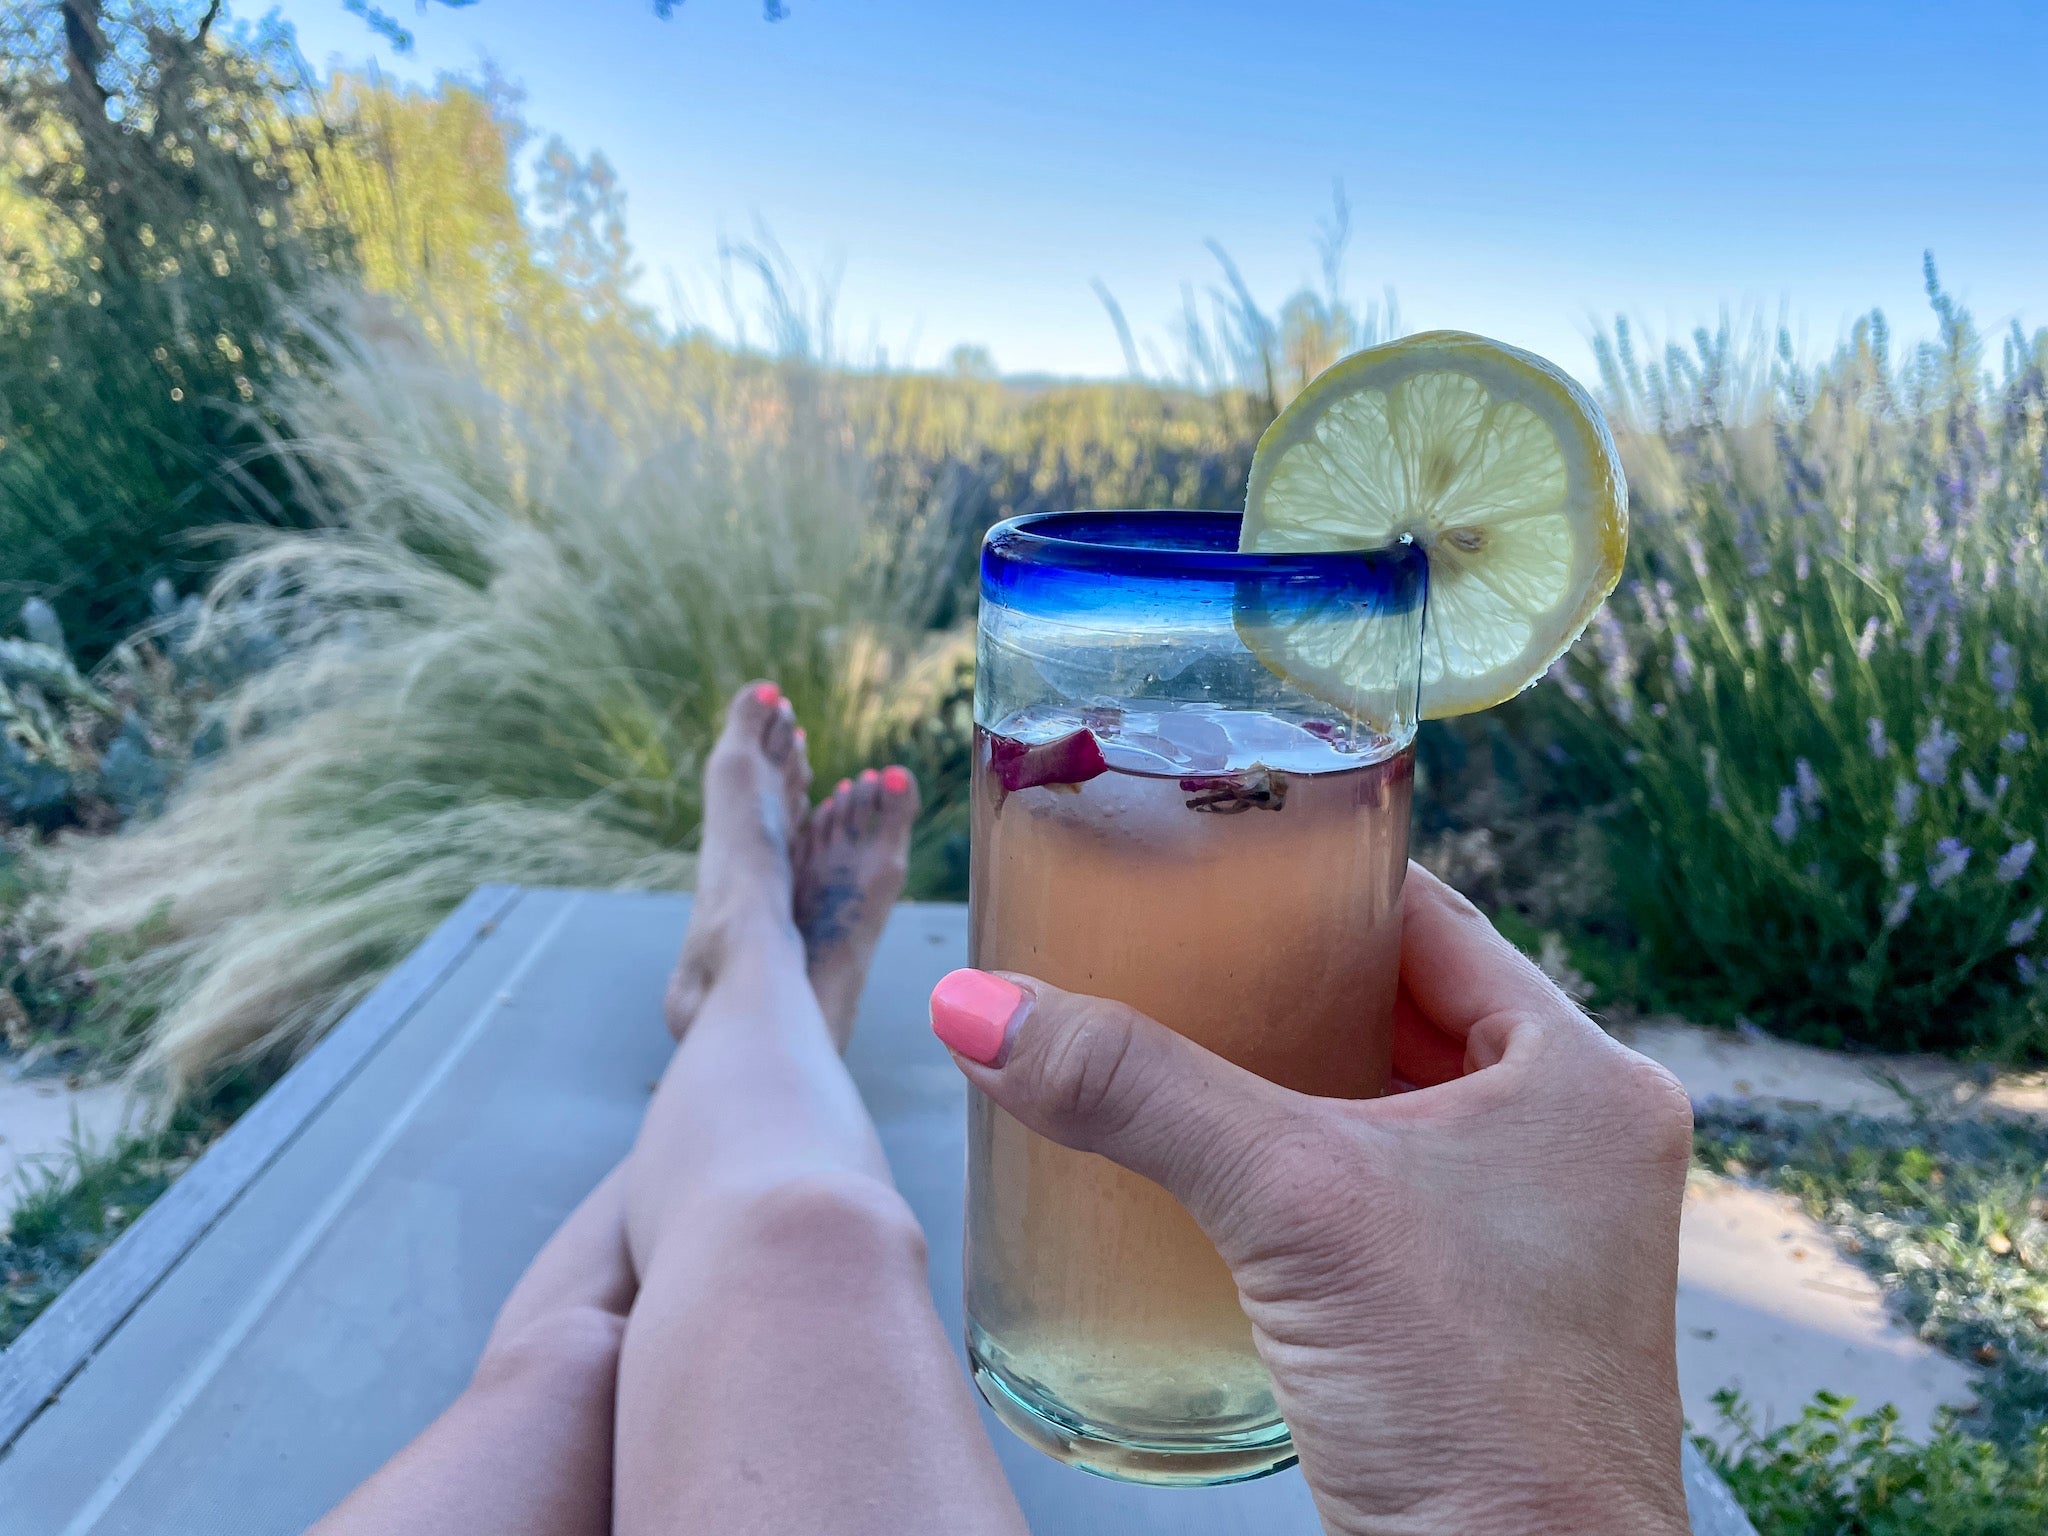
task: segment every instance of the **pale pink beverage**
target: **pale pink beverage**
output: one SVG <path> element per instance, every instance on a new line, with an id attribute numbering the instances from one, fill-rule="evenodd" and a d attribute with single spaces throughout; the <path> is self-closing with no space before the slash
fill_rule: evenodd
<path id="1" fill-rule="evenodd" d="M 1387 1081 L 1414 759 L 1407 742 L 1341 734 L 1319 721 L 1191 706 L 1091 710 L 1062 720 L 1034 710 L 977 731 L 973 813 L 972 962 L 1129 1003 L 1235 1063 L 1300 1092 L 1357 1099 L 1381 1094 Z M 1193 1220 L 1164 1190 L 1098 1157 L 1048 1143 L 976 1094 L 971 1107 L 966 1294 L 970 1350 L 984 1393 L 1012 1426 L 1054 1454 L 1111 1475 L 1154 1481 L 1214 1482 L 1271 1471 L 1292 1457 L 1275 1400 L 1228 1270 Z M 1205 761 L 1248 764 L 1232 772 L 1202 766 Z"/>

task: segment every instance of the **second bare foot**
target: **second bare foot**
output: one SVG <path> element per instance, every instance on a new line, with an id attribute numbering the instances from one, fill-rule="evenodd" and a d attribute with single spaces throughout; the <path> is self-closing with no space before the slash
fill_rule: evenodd
<path id="1" fill-rule="evenodd" d="M 843 1050 L 849 1036 L 875 947 L 906 876 L 909 835 L 920 803 L 915 779 L 905 768 L 864 771 L 857 781 L 845 781 L 810 813 L 796 854 L 795 920 L 806 945 L 810 980 L 825 1019 Z"/>

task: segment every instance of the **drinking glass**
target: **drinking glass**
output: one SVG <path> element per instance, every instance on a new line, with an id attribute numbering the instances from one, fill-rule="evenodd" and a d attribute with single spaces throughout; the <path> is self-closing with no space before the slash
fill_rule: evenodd
<path id="1" fill-rule="evenodd" d="M 1316 1096 L 1371 1097 L 1385 1090 L 1397 973 L 1427 568 L 1414 546 L 1315 553 L 1240 554 L 1236 513 L 1080 512 L 1024 516 L 993 528 L 982 552 L 973 796 L 971 963 L 1123 1001 L 1264 1078 Z M 1119 1480 L 1186 1485 L 1242 1481 L 1292 1464 L 1293 1448 L 1225 1263 L 1183 1208 L 1159 1187 L 1096 1156 L 1051 1144 L 975 1093 L 970 1110 L 965 1304 L 970 1361 L 982 1393 L 1011 1429 L 1054 1457 Z M 1286 672 L 1328 656 L 1356 657 L 1339 707 L 1300 689 Z"/>

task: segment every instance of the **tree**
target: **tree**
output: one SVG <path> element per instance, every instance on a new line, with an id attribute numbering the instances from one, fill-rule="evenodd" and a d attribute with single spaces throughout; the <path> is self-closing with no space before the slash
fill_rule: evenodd
<path id="1" fill-rule="evenodd" d="M 347 260 L 343 240 L 300 223 L 293 198 L 322 145 L 288 41 L 273 28 L 225 41 L 215 29 L 220 0 L 48 0 L 8 7 L 0 24 L 0 200 L 26 214 L 0 224 L 0 597 L 48 596 L 88 657 L 147 614 L 153 579 L 197 558 L 185 532 L 236 517 L 290 517 L 282 475 L 244 472 L 242 461 L 263 432 L 261 405 L 275 376 L 295 370 L 294 318 Z"/>

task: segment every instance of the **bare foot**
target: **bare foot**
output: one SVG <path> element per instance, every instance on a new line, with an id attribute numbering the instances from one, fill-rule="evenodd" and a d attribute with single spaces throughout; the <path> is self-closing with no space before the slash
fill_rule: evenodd
<path id="1" fill-rule="evenodd" d="M 664 1000 L 669 1031 L 680 1040 L 717 976 L 729 937 L 750 920 L 790 923 L 793 909 L 793 854 L 804 825 L 810 773 L 802 732 L 776 685 L 761 681 L 742 688 L 729 706 L 725 729 L 705 762 L 704 807 L 696 891 L 687 935 Z"/>
<path id="2" fill-rule="evenodd" d="M 824 1016 L 842 1050 L 849 1036 L 871 958 L 890 910 L 904 883 L 910 830 L 920 803 L 915 779 L 906 769 L 894 767 L 863 772 L 858 781 L 842 781 L 832 795 L 812 810 L 796 854 L 795 920 L 807 948 L 809 977 Z"/>

